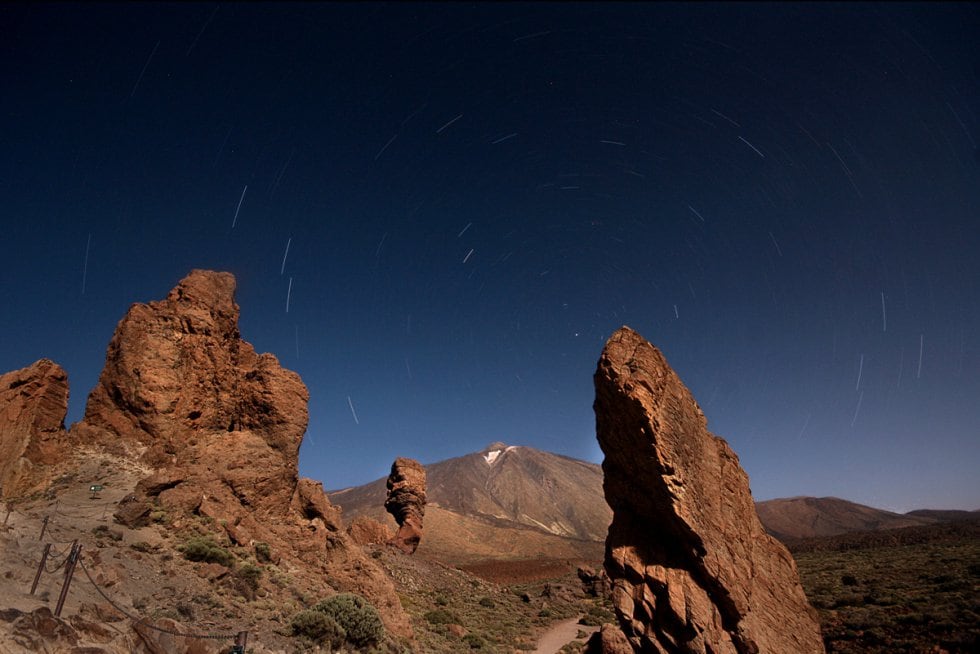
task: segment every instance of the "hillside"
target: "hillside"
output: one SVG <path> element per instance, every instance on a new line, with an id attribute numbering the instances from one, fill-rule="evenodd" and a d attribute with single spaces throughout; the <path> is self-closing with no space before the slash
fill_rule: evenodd
<path id="1" fill-rule="evenodd" d="M 832 497 L 819 498 L 807 497 L 795 497 L 758 502 L 756 506 L 759 516 L 769 533 L 782 540 L 831 536 L 845 533 L 927 525 L 937 522 L 936 518 L 906 514 L 900 514 L 878 509 Z"/>
<path id="2" fill-rule="evenodd" d="M 493 443 L 484 450 L 424 466 L 428 475 L 426 534 L 419 552 L 428 557 L 455 563 L 487 559 L 515 559 L 521 556 L 537 557 L 548 551 L 555 558 L 571 556 L 570 552 L 602 551 L 584 544 L 603 542 L 612 513 L 605 501 L 602 488 L 602 469 L 599 465 L 527 447 Z M 902 515 L 833 497 L 793 497 L 756 502 L 758 516 L 769 533 L 783 541 L 834 536 L 848 533 L 895 529 L 977 518 L 979 512 L 919 509 Z M 331 502 L 342 507 L 347 521 L 359 516 L 370 517 L 395 526 L 383 507 L 386 491 L 384 478 L 367 484 L 328 493 Z"/>

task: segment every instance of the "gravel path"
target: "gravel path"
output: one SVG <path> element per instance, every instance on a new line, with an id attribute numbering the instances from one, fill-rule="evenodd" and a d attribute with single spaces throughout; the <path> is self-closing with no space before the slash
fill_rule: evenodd
<path id="1" fill-rule="evenodd" d="M 598 627 L 578 625 L 579 618 L 573 618 L 554 625 L 539 638 L 537 648 L 533 654 L 556 654 L 563 646 L 576 639 L 579 630 L 585 631 L 586 633 L 590 634 L 597 630 Z"/>

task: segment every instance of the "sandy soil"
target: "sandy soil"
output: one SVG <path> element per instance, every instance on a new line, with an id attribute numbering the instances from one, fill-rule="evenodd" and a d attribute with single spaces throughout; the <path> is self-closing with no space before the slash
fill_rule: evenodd
<path id="1" fill-rule="evenodd" d="M 598 627 L 578 625 L 579 618 L 573 618 L 554 625 L 539 638 L 537 648 L 533 654 L 555 654 L 565 645 L 577 639 L 577 635 L 580 630 L 584 631 L 590 636 Z"/>

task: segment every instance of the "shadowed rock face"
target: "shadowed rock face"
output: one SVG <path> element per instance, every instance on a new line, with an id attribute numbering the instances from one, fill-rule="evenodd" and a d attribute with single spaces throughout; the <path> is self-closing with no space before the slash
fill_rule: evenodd
<path id="1" fill-rule="evenodd" d="M 64 422 L 68 400 L 68 384 L 66 372 L 57 364 L 47 359 L 41 359 L 28 367 L 0 375 L 0 497 L 13 497 L 29 491 L 45 480 L 41 469 L 59 462 L 64 458 L 68 448 L 64 438 L 65 432 Z"/>
<path id="2" fill-rule="evenodd" d="M 623 630 L 636 651 L 652 652 L 808 654 L 824 651 L 818 624 L 803 592 L 793 560 L 786 548 L 765 533 L 753 505 L 747 476 L 727 442 L 711 434 L 699 406 L 657 349 L 629 328 L 623 326 L 607 342 L 595 373 L 597 438 L 604 453 L 604 493 L 614 515 L 607 538 L 605 566 L 613 585 L 613 601 Z"/>
<path id="3" fill-rule="evenodd" d="M 133 305 L 118 325 L 108 348 L 105 368 L 88 401 L 84 419 L 72 427 L 71 438 L 78 443 L 100 445 L 121 455 L 139 456 L 154 472 L 137 483 L 136 492 L 121 505 L 115 519 L 124 524 L 138 524 L 151 504 L 164 508 L 175 526 L 189 516 L 203 516 L 222 526 L 232 542 L 247 547 L 263 541 L 275 551 L 302 564 L 310 574 L 321 574 L 336 591 L 361 593 L 379 609 L 390 633 L 409 637 L 412 630 L 391 583 L 381 568 L 350 541 L 341 524 L 340 511 L 329 502 L 320 483 L 298 477 L 298 453 L 308 420 L 308 391 L 297 374 L 283 368 L 272 354 L 259 354 L 239 336 L 239 309 L 234 300 L 235 278 L 229 273 L 194 270 L 161 301 Z"/>
<path id="4" fill-rule="evenodd" d="M 393 515 L 399 526 L 398 531 L 389 543 L 407 554 L 415 553 L 422 536 L 423 522 L 426 500 L 426 474 L 422 465 L 417 461 L 407 458 L 398 458 L 394 462 L 386 484 L 388 493 L 384 508 Z"/>

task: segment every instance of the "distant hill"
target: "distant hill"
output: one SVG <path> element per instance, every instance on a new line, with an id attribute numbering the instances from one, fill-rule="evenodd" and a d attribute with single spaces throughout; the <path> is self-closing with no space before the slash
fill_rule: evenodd
<path id="1" fill-rule="evenodd" d="M 816 498 L 812 497 L 795 497 L 757 502 L 756 506 L 759 517 L 770 534 L 782 540 L 831 536 L 853 532 L 871 531 L 934 524 L 938 519 L 921 515 L 900 514 L 874 508 L 833 497 Z"/>
<path id="2" fill-rule="evenodd" d="M 980 510 L 969 511 L 963 510 L 942 510 L 922 509 L 908 512 L 906 515 L 934 520 L 938 522 L 975 521 L 980 519 Z"/>
<path id="3" fill-rule="evenodd" d="M 604 499 L 601 466 L 528 447 L 493 443 L 484 450 L 425 466 L 428 481 L 425 533 L 419 554 L 449 563 L 464 564 L 487 560 L 517 560 L 525 558 L 602 558 L 603 544 L 612 513 Z M 833 497 L 792 497 L 755 503 L 761 521 L 771 535 L 784 541 L 837 536 L 852 533 L 927 526 L 951 521 L 980 519 L 980 511 L 917 510 L 903 515 Z M 364 485 L 328 493 L 331 502 L 342 507 L 346 522 L 358 516 L 368 516 L 394 526 L 394 521 L 382 508 L 386 497 L 385 478 Z"/>

